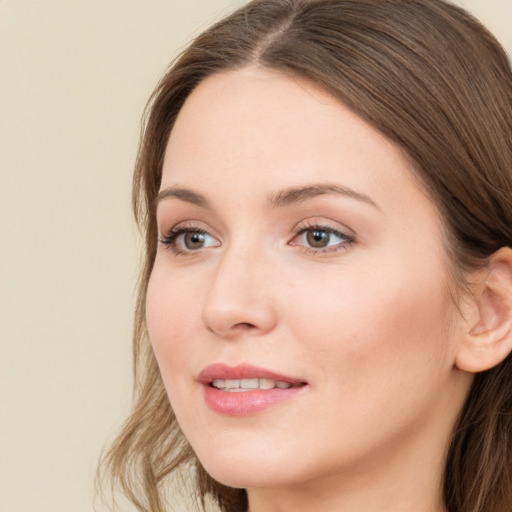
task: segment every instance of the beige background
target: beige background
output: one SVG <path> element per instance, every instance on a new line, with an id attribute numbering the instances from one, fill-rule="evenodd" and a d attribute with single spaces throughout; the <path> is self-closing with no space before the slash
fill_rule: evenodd
<path id="1" fill-rule="evenodd" d="M 139 121 L 146 99 L 170 60 L 195 32 L 243 0 L 93 1 L 32 1 L 0 0 L 0 429 L 0 512 L 87 512 L 92 510 L 92 482 L 99 451 L 119 425 L 129 405 L 131 381 L 130 337 L 138 254 L 137 237 L 130 212 L 130 181 L 138 134 Z M 468 0 L 463 3 L 481 18 L 512 52 L 512 0 Z"/>

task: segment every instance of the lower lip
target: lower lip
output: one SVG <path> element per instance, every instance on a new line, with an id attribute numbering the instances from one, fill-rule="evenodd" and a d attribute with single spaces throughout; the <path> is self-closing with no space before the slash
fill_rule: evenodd
<path id="1" fill-rule="evenodd" d="M 285 389 L 275 388 L 267 390 L 258 389 L 238 392 L 231 392 L 221 391 L 208 385 L 204 387 L 205 401 L 208 407 L 217 413 L 234 416 L 244 416 L 257 413 L 278 404 L 291 399 L 299 392 L 303 390 L 305 386 L 296 386 Z"/>

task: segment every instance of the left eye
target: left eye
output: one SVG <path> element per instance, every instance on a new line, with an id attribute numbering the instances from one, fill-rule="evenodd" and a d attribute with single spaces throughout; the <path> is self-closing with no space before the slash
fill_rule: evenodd
<path id="1" fill-rule="evenodd" d="M 331 247 L 335 247 L 351 241 L 350 237 L 338 231 L 331 228 L 321 227 L 312 227 L 300 231 L 290 243 L 292 245 L 299 245 L 308 247 L 314 249 L 323 249 Z"/>
<path id="2" fill-rule="evenodd" d="M 209 235 L 203 232 L 188 231 L 183 233 L 177 237 L 177 242 L 181 243 L 187 250 L 195 250 L 203 248 L 208 246 L 209 239 Z"/>
<path id="3" fill-rule="evenodd" d="M 161 242 L 169 247 L 174 251 L 178 253 L 198 251 L 198 250 L 210 247 L 216 247 L 220 245 L 216 239 L 205 231 L 197 229 L 190 229 L 182 228 L 180 229 L 172 230 L 167 236 L 162 238 Z"/>

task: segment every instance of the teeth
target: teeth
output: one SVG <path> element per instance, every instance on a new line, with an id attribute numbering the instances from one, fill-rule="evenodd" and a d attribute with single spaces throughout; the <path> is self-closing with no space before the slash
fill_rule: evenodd
<path id="1" fill-rule="evenodd" d="M 275 388 L 284 389 L 292 388 L 292 384 L 284 381 L 276 381 L 272 379 L 258 378 L 249 378 L 245 379 L 214 379 L 211 384 L 214 387 L 223 391 L 232 392 L 237 392 L 256 389 L 262 389 L 266 390 Z"/>
<path id="2" fill-rule="evenodd" d="M 240 379 L 226 379 L 225 382 L 225 387 L 228 388 L 239 388 L 240 386 Z"/>
<path id="3" fill-rule="evenodd" d="M 259 379 L 259 387 L 262 389 L 270 389 L 274 388 L 276 383 L 275 382 L 273 379 Z"/>
<path id="4" fill-rule="evenodd" d="M 241 379 L 240 382 L 240 387 L 244 389 L 255 389 L 259 388 L 259 379 L 257 378 L 253 378 L 251 379 Z"/>

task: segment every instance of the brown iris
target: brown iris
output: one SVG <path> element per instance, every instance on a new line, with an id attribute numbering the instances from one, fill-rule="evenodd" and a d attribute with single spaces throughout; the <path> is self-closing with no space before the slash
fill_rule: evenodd
<path id="1" fill-rule="evenodd" d="M 307 241 L 310 246 L 314 248 L 323 248 L 327 246 L 329 242 L 330 238 L 330 234 L 323 230 L 316 229 L 308 231 L 307 236 Z"/>
<path id="2" fill-rule="evenodd" d="M 190 250 L 195 250 L 200 249 L 204 246 L 205 242 L 205 237 L 204 233 L 192 231 L 184 234 L 183 242 L 186 248 Z"/>

